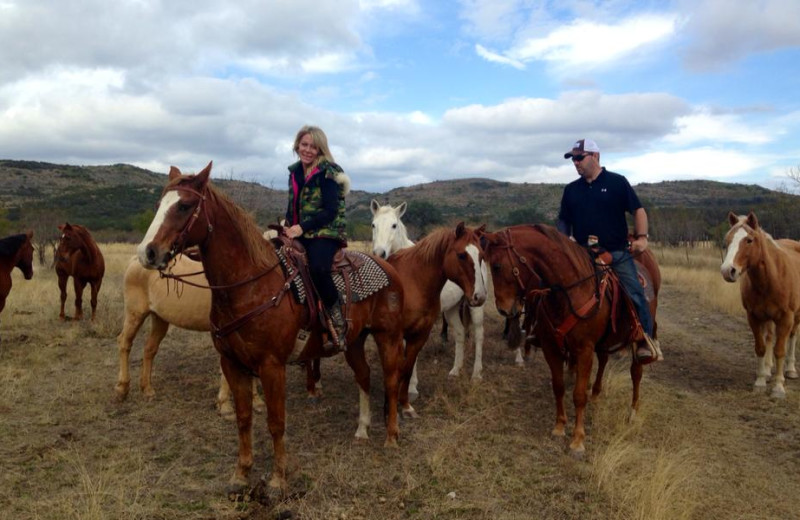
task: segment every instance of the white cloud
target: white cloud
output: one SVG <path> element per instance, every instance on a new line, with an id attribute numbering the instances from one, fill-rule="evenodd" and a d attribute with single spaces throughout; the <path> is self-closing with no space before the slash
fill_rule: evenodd
<path id="1" fill-rule="evenodd" d="M 713 114 L 704 108 L 695 113 L 676 118 L 676 132 L 665 137 L 664 141 L 670 145 L 681 146 L 691 145 L 701 142 L 732 143 L 738 143 L 750 145 L 765 144 L 773 141 L 775 129 L 764 129 L 756 127 L 751 123 L 743 121 L 740 116 L 733 114 Z"/>
<path id="2" fill-rule="evenodd" d="M 686 32 L 690 40 L 684 54 L 684 59 L 690 67 L 698 70 L 715 69 L 736 60 L 740 60 L 753 53 L 800 46 L 800 31 L 797 24 L 800 19 L 800 3 L 796 0 L 769 0 L 749 1 L 732 3 L 726 0 L 681 0 L 680 7 L 689 15 Z"/>
<path id="3" fill-rule="evenodd" d="M 595 67 L 628 59 L 637 53 L 642 54 L 646 46 L 673 37 L 677 27 L 677 16 L 673 14 L 663 15 L 637 15 L 626 18 L 615 24 L 604 24 L 600 22 L 579 19 L 568 25 L 558 26 L 545 36 L 537 38 L 530 37 L 522 39 L 501 54 L 509 64 L 545 61 L 564 69 Z M 476 48 L 479 55 L 492 61 L 501 62 L 500 55 Z"/>
<path id="4" fill-rule="evenodd" d="M 615 159 L 613 165 L 609 165 L 609 169 L 624 174 L 632 184 L 647 182 L 657 182 L 665 179 L 678 180 L 705 179 L 730 179 L 748 174 L 767 167 L 772 159 L 768 157 L 744 153 L 734 150 L 719 149 L 708 147 L 702 147 L 671 152 L 655 152 L 629 157 Z"/>
<path id="5" fill-rule="evenodd" d="M 525 68 L 524 63 L 490 51 L 480 44 L 476 44 L 475 49 L 477 54 L 488 61 L 508 65 L 521 70 Z"/>

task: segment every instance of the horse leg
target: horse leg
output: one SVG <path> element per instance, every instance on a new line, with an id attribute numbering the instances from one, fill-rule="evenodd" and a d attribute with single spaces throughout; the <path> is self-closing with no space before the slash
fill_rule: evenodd
<path id="1" fill-rule="evenodd" d="M 472 378 L 472 381 L 478 381 L 482 380 L 482 354 L 484 334 L 483 319 L 484 321 L 484 310 L 482 305 L 477 307 L 470 307 L 470 311 L 472 324 L 473 338 L 475 349 L 475 355 Z"/>
<path id="2" fill-rule="evenodd" d="M 757 391 L 766 387 L 766 380 L 770 377 L 771 373 L 770 369 L 765 358 L 767 347 L 765 342 L 763 326 L 754 316 L 749 313 L 747 314 L 748 322 L 754 337 L 754 347 L 756 355 L 758 359 L 757 375 L 753 389 Z"/>
<path id="3" fill-rule="evenodd" d="M 371 425 L 371 416 L 369 392 L 370 390 L 370 370 L 366 360 L 364 349 L 365 335 L 361 334 L 351 346 L 350 344 L 345 352 L 345 358 L 348 364 L 354 372 L 355 381 L 359 389 L 359 413 L 358 424 L 355 436 L 356 440 L 368 440 L 368 430 Z"/>
<path id="4" fill-rule="evenodd" d="M 59 318 L 62 322 L 66 320 L 65 309 L 65 305 L 67 297 L 67 286 L 68 276 L 62 276 L 59 272 L 58 279 L 58 285 L 60 292 L 60 311 Z"/>
<path id="5" fill-rule="evenodd" d="M 780 322 L 776 322 L 776 326 L 775 357 L 776 361 L 774 383 L 771 393 L 772 398 L 786 398 L 784 367 L 788 340 L 794 325 L 794 315 L 787 316 Z"/>
<path id="6" fill-rule="evenodd" d="M 83 315 L 82 306 L 82 295 L 85 285 L 78 277 L 73 276 L 73 284 L 75 295 L 75 320 L 82 320 Z"/>
<path id="7" fill-rule="evenodd" d="M 227 357 L 223 355 L 220 359 L 220 364 L 233 396 L 238 433 L 238 457 L 234 473 L 229 482 L 228 495 L 240 495 L 248 485 L 248 476 L 253 465 L 252 432 L 252 397 L 250 384 L 250 376 L 244 373 Z M 273 411 L 271 408 L 267 416 L 271 427 Z M 277 445 L 275 449 L 276 455 L 274 463 L 278 467 L 279 461 L 277 454 L 278 450 Z M 280 420 L 285 420 L 281 413 Z"/>
<path id="8" fill-rule="evenodd" d="M 798 379 L 798 374 L 795 362 L 795 356 L 797 336 L 797 329 L 795 329 L 789 338 L 787 347 L 786 368 L 785 376 L 789 379 Z"/>
<path id="9" fill-rule="evenodd" d="M 603 350 L 598 352 L 597 351 L 598 363 L 598 368 L 594 383 L 592 387 L 592 392 L 591 396 L 592 402 L 596 402 L 599 398 L 602 391 L 603 385 L 604 372 L 609 359 L 609 355 L 607 351 Z"/>
<path id="10" fill-rule="evenodd" d="M 140 374 L 140 388 L 144 396 L 149 399 L 155 397 L 155 392 L 151 384 L 151 380 L 153 361 L 158 351 L 161 342 L 166 335 L 169 328 L 169 323 L 153 313 L 151 316 L 151 328 L 150 333 L 144 347 L 141 373 Z"/>
<path id="11" fill-rule="evenodd" d="M 399 395 L 400 406 L 403 417 L 411 419 L 415 419 L 419 417 L 417 413 L 410 404 L 409 395 L 412 392 L 410 387 L 412 379 L 416 379 L 416 363 L 418 354 L 428 337 L 419 337 L 423 335 L 413 335 L 409 338 L 406 338 L 405 355 L 405 364 L 403 370 L 403 376 L 400 384 Z M 416 390 L 416 381 L 414 381 L 414 390 Z"/>
<path id="12" fill-rule="evenodd" d="M 100 288 L 102 284 L 102 279 L 97 279 L 99 280 L 91 282 L 91 301 L 90 299 L 91 307 L 91 321 L 95 321 L 97 303 L 98 301 L 98 295 Z"/>
<path id="13" fill-rule="evenodd" d="M 385 447 L 397 447 L 399 435 L 398 414 L 398 402 L 401 376 L 404 363 L 402 334 L 398 331 L 391 333 L 376 332 L 375 338 L 381 358 L 384 380 L 384 419 L 386 426 L 386 434 Z"/>
<path id="14" fill-rule="evenodd" d="M 523 355 L 523 347 L 517 347 L 515 350 L 515 364 L 520 367 L 524 367 L 525 363 L 525 359 Z"/>
<path id="15" fill-rule="evenodd" d="M 570 444 L 571 453 L 577 456 L 581 455 L 585 450 L 584 444 L 585 434 L 585 410 L 588 399 L 587 397 L 588 385 L 591 374 L 592 366 L 594 358 L 593 343 L 589 342 L 585 342 L 579 347 L 580 349 L 577 355 L 576 366 L 576 379 L 573 394 L 573 400 L 576 414 L 572 440 Z"/>
<path id="16" fill-rule="evenodd" d="M 218 393 L 216 399 L 216 407 L 221 417 L 226 420 L 233 420 L 236 418 L 235 411 L 230 402 L 231 389 L 223 372 L 221 373 Z"/>
<path id="17" fill-rule="evenodd" d="M 632 358 L 630 372 L 632 383 L 632 398 L 631 409 L 628 417 L 628 421 L 631 422 L 635 419 L 639 409 L 640 384 L 643 374 L 643 365 Z"/>
<path id="18" fill-rule="evenodd" d="M 252 376 L 252 397 L 253 407 L 256 412 L 266 412 L 266 404 L 259 394 L 258 389 L 258 378 Z"/>
<path id="19" fill-rule="evenodd" d="M 543 351 L 551 373 L 551 382 L 556 404 L 556 423 L 551 433 L 555 436 L 561 437 L 565 436 L 566 415 L 563 402 L 565 390 L 564 379 L 564 364 L 559 352 L 553 352 L 550 347 L 544 346 Z"/>
<path id="20" fill-rule="evenodd" d="M 448 375 L 455 377 L 459 376 L 464 364 L 464 353 L 465 333 L 463 324 L 460 319 L 459 310 L 459 304 L 444 311 L 444 321 L 450 325 L 455 333 L 455 354 L 453 366 Z"/>
<path id="21" fill-rule="evenodd" d="M 119 368 L 118 379 L 115 389 L 116 397 L 119 402 L 124 401 L 128 396 L 130 384 L 129 363 L 129 358 L 132 345 L 135 337 L 147 316 L 147 313 L 134 312 L 126 308 L 122 332 L 117 336 L 119 356 Z"/>
<path id="22" fill-rule="evenodd" d="M 413 402 L 417 399 L 419 395 L 418 386 L 418 378 L 417 363 L 415 362 L 413 366 L 411 376 L 409 380 L 407 393 L 409 397 L 409 402 Z"/>
<path id="23" fill-rule="evenodd" d="M 289 489 L 286 478 L 287 464 L 287 456 L 285 444 L 286 406 L 286 374 L 285 365 L 281 365 L 276 361 L 268 361 L 261 371 L 261 381 L 267 407 L 267 419 L 268 427 L 273 443 L 273 467 L 271 476 L 268 483 L 270 489 L 284 497 Z M 250 412 L 250 407 L 252 395 L 248 376 L 247 381 L 243 386 L 247 395 L 248 412 Z M 237 412 L 237 423 L 241 423 L 239 416 L 239 404 L 236 391 L 234 397 Z M 239 424 L 241 441 L 242 435 L 241 424 Z M 252 465 L 252 452 L 250 452 L 250 462 Z"/>
<path id="24" fill-rule="evenodd" d="M 306 388 L 309 400 L 316 402 L 322 395 L 321 375 L 320 366 L 321 360 L 317 357 L 316 359 L 310 360 L 305 363 L 306 375 Z"/>

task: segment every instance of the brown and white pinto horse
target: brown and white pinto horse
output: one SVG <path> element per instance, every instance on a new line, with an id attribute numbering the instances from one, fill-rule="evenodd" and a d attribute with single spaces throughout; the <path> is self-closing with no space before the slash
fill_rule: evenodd
<path id="1" fill-rule="evenodd" d="M 65 320 L 65 304 L 67 296 L 66 285 L 69 277 L 72 276 L 75 295 L 75 314 L 74 319 L 81 320 L 83 316 L 82 305 L 82 295 L 86 284 L 91 284 L 91 319 L 95 320 L 98 294 L 101 286 L 105 268 L 104 259 L 100 250 L 88 229 L 81 225 L 66 223 L 58 226 L 62 234 L 57 247 L 55 268 L 57 273 L 61 304 L 59 318 Z"/>
<path id="2" fill-rule="evenodd" d="M 518 225 L 485 235 L 485 248 L 492 275 L 497 309 L 504 316 L 514 318 L 525 308 L 527 333 L 534 334 L 542 349 L 549 366 L 556 403 L 556 424 L 552 432 L 556 436 L 565 436 L 566 415 L 563 403 L 565 390 L 564 377 L 565 360 L 577 370 L 573 398 L 576 412 L 575 425 L 570 445 L 573 454 L 583 453 L 585 436 L 584 417 L 588 387 L 595 351 L 599 361 L 598 373 L 592 389 L 592 398 L 601 394 L 603 373 L 608 360 L 610 348 L 631 343 L 636 325 L 624 299 L 614 296 L 612 282 L 606 279 L 607 268 L 598 272 L 585 249 L 552 227 L 544 225 Z M 653 254 L 648 250 L 635 259 L 647 270 L 652 284 L 652 297 L 648 303 L 655 321 L 660 274 Z M 630 369 L 633 384 L 631 419 L 639 407 L 639 389 L 643 367 L 633 357 Z"/>
<path id="3" fill-rule="evenodd" d="M 405 303 L 403 313 L 404 338 L 406 342 L 406 356 L 405 371 L 400 393 L 400 402 L 403 415 L 416 418 L 416 413 L 409 401 L 409 386 L 418 354 L 427 341 L 432 328 L 441 312 L 440 294 L 447 281 L 453 281 L 462 291 L 469 306 L 482 306 L 487 296 L 483 251 L 479 242 L 484 228 L 469 228 L 462 222 L 455 227 L 435 230 L 416 244 L 393 253 L 387 260 L 401 276 L 405 291 Z"/>
<path id="4" fill-rule="evenodd" d="M 775 240 L 759 226 L 756 215 L 751 211 L 746 217 L 729 212 L 728 218 L 731 228 L 725 236 L 727 251 L 721 267 L 722 277 L 729 282 L 740 280 L 740 289 L 742 301 L 755 342 L 755 351 L 758 358 L 757 376 L 754 385 L 755 390 L 766 388 L 771 372 L 773 356 L 776 362 L 775 378 L 771 396 L 777 398 L 785 398 L 785 376 L 793 379 L 798 377 L 795 365 L 795 351 L 796 335 L 800 322 L 800 244 L 792 240 Z M 788 364 L 783 372 L 788 349 Z"/>
<path id="5" fill-rule="evenodd" d="M 26 280 L 30 280 L 33 276 L 33 255 L 34 249 L 31 241 L 33 234 L 32 230 L 26 233 L 14 235 L 0 239 L 0 313 L 4 309 L 7 297 L 12 287 L 12 280 L 11 273 L 14 268 L 19 268 Z"/>
<path id="6" fill-rule="evenodd" d="M 298 332 L 302 328 L 312 325 L 310 340 L 299 356 L 299 360 L 323 357 L 322 330 L 318 323 L 309 324 L 308 311 L 289 294 L 291 280 L 285 276 L 274 248 L 270 242 L 263 239 L 251 216 L 214 188 L 209 181 L 210 164 L 196 175 L 183 176 L 177 168 L 172 167 L 157 213 L 138 249 L 139 258 L 144 266 L 153 269 L 164 268 L 172 257 L 184 248 L 193 245 L 199 246 L 206 277 L 212 288 L 211 322 L 215 347 L 221 355 L 221 366 L 233 393 L 237 420 L 239 447 L 237 463 L 230 482 L 237 494 L 246 486 L 253 463 L 250 377 L 254 374 L 260 378 L 267 403 L 267 421 L 273 444 L 274 456 L 269 488 L 273 492 L 287 492 L 287 457 L 285 444 L 286 404 L 286 365 L 293 353 Z M 398 390 L 404 359 L 402 337 L 403 287 L 398 274 L 389 264 L 376 259 L 388 276 L 388 285 L 362 301 L 352 303 L 347 312 L 349 325 L 345 358 L 354 371 L 360 391 L 369 395 L 369 368 L 365 360 L 364 345 L 367 335 L 371 333 L 375 339 L 383 368 L 385 394 L 386 446 L 396 446 L 399 434 L 397 415 Z"/>

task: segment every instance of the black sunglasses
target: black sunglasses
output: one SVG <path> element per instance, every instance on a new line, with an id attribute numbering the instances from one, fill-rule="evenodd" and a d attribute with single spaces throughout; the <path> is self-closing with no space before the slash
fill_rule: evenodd
<path id="1" fill-rule="evenodd" d="M 586 156 L 587 155 L 573 155 L 572 157 L 572 161 L 577 162 L 581 162 Z"/>

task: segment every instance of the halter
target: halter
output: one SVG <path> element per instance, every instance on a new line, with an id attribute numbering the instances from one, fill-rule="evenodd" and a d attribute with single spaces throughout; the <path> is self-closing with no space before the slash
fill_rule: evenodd
<path id="1" fill-rule="evenodd" d="M 170 250 L 170 256 L 174 257 L 178 253 L 184 253 L 186 237 L 199 217 L 201 212 L 205 213 L 207 224 L 207 228 L 209 235 L 214 229 L 207 211 L 203 212 L 203 205 L 207 198 L 208 188 L 205 184 L 201 193 L 193 188 L 176 184 L 176 185 L 165 188 L 164 192 L 173 191 L 183 191 L 191 193 L 198 197 L 199 201 L 193 213 L 182 229 L 175 241 L 174 241 Z M 204 242 L 208 240 L 207 236 Z"/>

